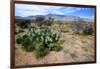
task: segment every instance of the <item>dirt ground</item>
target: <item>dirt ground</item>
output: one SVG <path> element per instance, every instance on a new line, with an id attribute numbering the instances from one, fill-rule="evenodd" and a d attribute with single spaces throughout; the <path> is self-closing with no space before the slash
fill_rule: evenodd
<path id="1" fill-rule="evenodd" d="M 57 51 L 52 51 L 44 57 L 40 59 L 36 59 L 34 53 L 35 52 L 26 52 L 21 49 L 19 45 L 15 44 L 15 49 L 16 47 L 15 52 L 15 66 L 28 65 L 43 64 L 59 63 L 64 63 L 79 62 L 94 61 L 95 53 L 94 55 L 95 50 L 93 49 L 95 49 L 94 42 L 94 36 L 90 35 L 86 36 L 79 35 L 75 34 L 77 35 L 74 34 L 74 35 L 70 33 L 62 33 L 61 37 L 60 41 L 61 39 L 61 46 L 64 48 L 60 51 L 56 52 Z"/>

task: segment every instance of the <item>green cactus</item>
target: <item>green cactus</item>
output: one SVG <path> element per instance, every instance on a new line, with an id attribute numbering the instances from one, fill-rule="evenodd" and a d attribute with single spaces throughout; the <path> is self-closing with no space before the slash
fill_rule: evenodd
<path id="1" fill-rule="evenodd" d="M 59 40 L 60 36 L 56 33 L 52 32 L 50 28 L 40 29 L 36 28 L 38 29 L 34 28 L 30 28 L 28 33 L 23 36 L 22 38 L 21 37 L 19 37 L 24 40 L 21 42 L 22 46 L 22 48 L 26 51 L 33 51 L 35 49 L 36 58 L 37 56 L 38 58 L 41 57 L 45 56 L 45 55 L 48 49 L 49 50 L 53 50 L 57 51 L 60 50 L 61 46 L 60 47 Z"/>
<path id="2" fill-rule="evenodd" d="M 23 41 L 22 37 L 21 36 L 17 36 L 16 42 L 17 44 L 21 44 Z"/>
<path id="3" fill-rule="evenodd" d="M 33 51 L 34 47 L 32 44 L 32 42 L 28 36 L 27 39 L 26 37 L 22 43 L 22 46 L 23 50 L 28 51 Z"/>
<path id="4" fill-rule="evenodd" d="M 35 52 L 36 58 L 43 58 L 48 52 L 47 48 L 45 48 L 41 46 L 38 48 L 36 48 L 34 54 Z"/>

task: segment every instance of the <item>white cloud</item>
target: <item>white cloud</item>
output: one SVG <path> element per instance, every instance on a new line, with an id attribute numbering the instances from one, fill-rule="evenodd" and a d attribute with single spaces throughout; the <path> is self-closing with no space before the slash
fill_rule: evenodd
<path id="1" fill-rule="evenodd" d="M 15 15 L 19 15 L 17 14 L 21 15 L 20 14 L 25 16 L 32 15 L 44 15 L 50 13 L 54 13 L 52 12 L 57 13 L 58 13 L 57 10 L 61 8 L 59 7 L 51 6 L 47 6 L 37 5 L 33 5 L 19 4 L 15 4 Z M 59 13 L 61 13 L 60 10 Z"/>
<path id="2" fill-rule="evenodd" d="M 58 6 L 50 6 L 44 5 L 46 6 L 42 5 L 36 5 L 22 4 L 15 4 L 15 15 L 18 16 L 25 16 L 36 15 L 40 15 L 53 14 L 65 15 L 68 14 L 82 10 L 88 10 L 86 8 L 82 8 L 72 7 Z"/>
<path id="3" fill-rule="evenodd" d="M 64 13 L 59 11 L 53 11 L 54 14 L 64 15 Z"/>

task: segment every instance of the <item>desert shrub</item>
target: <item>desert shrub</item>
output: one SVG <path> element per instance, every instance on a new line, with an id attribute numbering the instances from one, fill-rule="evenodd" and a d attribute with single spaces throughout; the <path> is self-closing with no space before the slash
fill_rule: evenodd
<path id="1" fill-rule="evenodd" d="M 54 20 L 54 18 L 52 18 L 49 16 L 48 20 L 45 21 L 47 26 L 51 26 Z"/>
<path id="2" fill-rule="evenodd" d="M 22 37 L 18 36 L 16 40 L 17 44 L 21 44 L 23 41 Z"/>
<path id="3" fill-rule="evenodd" d="M 60 25 L 55 23 L 54 24 L 53 23 L 51 27 L 56 29 L 61 27 L 60 26 Z"/>
<path id="4" fill-rule="evenodd" d="M 34 54 L 35 52 L 36 58 L 41 58 L 45 56 L 48 52 L 47 48 L 43 48 L 41 45 L 39 48 L 36 48 Z"/>
<path id="5" fill-rule="evenodd" d="M 69 26 L 70 25 L 64 24 L 62 24 L 60 28 L 61 32 L 65 33 L 70 31 L 68 30 L 71 29 Z"/>
<path id="6" fill-rule="evenodd" d="M 27 37 L 27 39 L 26 37 L 22 43 L 22 46 L 23 50 L 28 51 L 33 51 L 34 47 L 32 44 L 31 40 L 29 40 L 31 39 Z"/>
<path id="7" fill-rule="evenodd" d="M 62 48 L 59 43 L 50 43 L 49 47 L 51 51 L 52 50 L 58 51 L 62 49 Z"/>
<path id="8" fill-rule="evenodd" d="M 80 30 L 81 31 L 83 31 L 83 27 L 87 26 L 83 24 L 85 23 L 76 22 L 72 24 L 72 28 L 75 34 L 81 34 Z"/>
<path id="9" fill-rule="evenodd" d="M 45 17 L 44 16 L 37 16 L 35 20 L 35 22 L 38 23 L 36 24 L 40 26 L 44 23 Z"/>
<path id="10" fill-rule="evenodd" d="M 18 34 L 18 31 L 15 27 L 14 32 L 16 34 Z"/>
<path id="11" fill-rule="evenodd" d="M 31 21 L 29 20 L 22 20 L 24 19 L 17 21 L 16 25 L 24 29 L 24 28 L 28 28 L 31 24 Z"/>
<path id="12" fill-rule="evenodd" d="M 16 28 L 15 29 L 14 33 L 17 34 L 24 32 L 24 29 L 18 28 L 20 29 Z"/>
<path id="13" fill-rule="evenodd" d="M 31 27 L 35 28 L 39 28 L 37 24 L 34 22 L 35 23 L 31 23 Z"/>
<path id="14" fill-rule="evenodd" d="M 21 33 L 25 31 L 23 29 L 19 29 L 18 33 Z"/>
<path id="15" fill-rule="evenodd" d="M 27 38 L 29 36 L 27 35 L 23 35 L 22 39 L 23 37 L 23 40 Z"/>
<path id="16" fill-rule="evenodd" d="M 73 25 L 73 29 L 76 34 L 88 35 L 92 35 L 93 33 L 93 27 L 91 23 L 74 23 Z"/>
<path id="17" fill-rule="evenodd" d="M 61 28 L 61 32 L 62 32 L 64 33 L 69 32 L 69 30 L 65 28 Z"/>
<path id="18" fill-rule="evenodd" d="M 14 26 L 14 34 L 18 34 L 18 30 L 16 24 Z"/>
<path id="19" fill-rule="evenodd" d="M 22 48 L 26 51 L 33 51 L 35 48 L 35 51 L 36 57 L 40 58 L 44 56 L 45 56 L 45 55 L 47 51 L 48 50 L 52 50 L 59 51 L 61 47 L 59 41 L 60 36 L 56 33 L 52 32 L 50 28 L 41 29 L 37 28 L 33 28 L 35 27 L 31 28 L 30 28 L 27 34 L 26 34 L 20 39 L 23 39 L 23 42 L 20 44 L 22 44 Z"/>
<path id="20" fill-rule="evenodd" d="M 54 20 L 55 19 L 50 17 L 50 15 L 47 19 L 43 16 L 37 16 L 35 20 L 35 21 L 39 27 L 40 26 L 44 25 L 47 26 L 51 26 Z"/>
<path id="21" fill-rule="evenodd" d="M 88 27 L 83 30 L 83 34 L 86 35 L 92 35 L 93 33 L 93 28 L 90 26 Z"/>

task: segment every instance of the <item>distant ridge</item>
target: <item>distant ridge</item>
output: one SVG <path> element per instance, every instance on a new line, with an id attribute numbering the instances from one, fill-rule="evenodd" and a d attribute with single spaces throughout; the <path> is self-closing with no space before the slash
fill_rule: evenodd
<path id="1" fill-rule="evenodd" d="M 64 15 L 51 14 L 46 14 L 48 15 L 34 15 L 33 17 L 33 15 L 25 17 L 17 16 L 15 16 L 15 19 L 22 19 L 26 20 L 24 19 L 28 20 L 26 19 L 31 20 L 35 20 L 36 18 L 36 17 L 40 16 L 44 16 L 47 20 L 48 18 L 49 17 L 54 18 L 55 21 L 75 21 L 80 22 L 84 21 L 89 22 L 94 22 L 94 20 L 93 19 L 83 18 L 76 16 Z"/>

